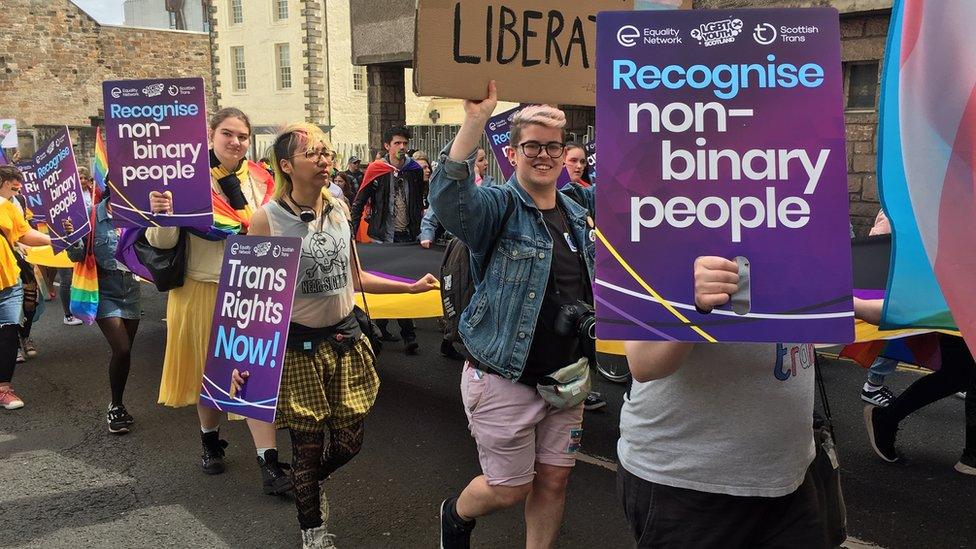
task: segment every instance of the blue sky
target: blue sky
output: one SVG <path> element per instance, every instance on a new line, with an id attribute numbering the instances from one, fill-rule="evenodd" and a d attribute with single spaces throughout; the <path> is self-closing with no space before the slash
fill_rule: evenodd
<path id="1" fill-rule="evenodd" d="M 123 19 L 122 0 L 71 0 L 76 4 L 82 8 L 99 22 L 106 24 L 121 24 Z"/>

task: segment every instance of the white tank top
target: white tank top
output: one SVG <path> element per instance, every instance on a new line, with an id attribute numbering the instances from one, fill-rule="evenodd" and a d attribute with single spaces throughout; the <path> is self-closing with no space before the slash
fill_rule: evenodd
<path id="1" fill-rule="evenodd" d="M 296 236 L 302 238 L 302 249 L 291 321 L 312 328 L 320 328 L 334 325 L 351 313 L 355 303 L 355 295 L 350 258 L 351 234 L 348 220 L 337 225 L 326 219 L 316 219 L 309 223 L 302 222 L 298 216 L 288 211 L 273 199 L 263 207 L 268 217 L 272 236 Z"/>

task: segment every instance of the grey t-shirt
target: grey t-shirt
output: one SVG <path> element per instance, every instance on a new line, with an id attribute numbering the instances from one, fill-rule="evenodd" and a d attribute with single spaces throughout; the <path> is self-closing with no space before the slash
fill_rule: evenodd
<path id="1" fill-rule="evenodd" d="M 633 474 L 650 482 L 698 491 L 739 496 L 778 497 L 792 493 L 799 487 L 814 456 L 812 421 L 814 394 L 814 350 L 812 345 L 766 344 L 697 344 L 679 370 L 669 377 L 644 383 L 634 382 L 622 408 L 618 449 L 620 464 Z"/>

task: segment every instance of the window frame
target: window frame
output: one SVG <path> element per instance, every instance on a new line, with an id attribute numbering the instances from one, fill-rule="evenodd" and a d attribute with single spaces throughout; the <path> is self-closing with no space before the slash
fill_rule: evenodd
<path id="1" fill-rule="evenodd" d="M 272 19 L 277 22 L 288 20 L 290 17 L 290 5 L 289 0 L 272 0 Z M 284 8 L 284 14 L 282 17 L 282 8 Z"/>
<path id="2" fill-rule="evenodd" d="M 844 112 L 862 113 L 875 112 L 879 109 L 880 93 L 880 73 L 881 65 L 880 60 L 857 60 L 843 63 L 843 74 Z M 865 66 L 875 66 L 875 82 L 873 97 L 873 105 L 869 107 L 861 106 L 854 107 L 850 106 L 851 100 L 851 88 L 853 72 L 856 67 L 862 67 Z"/>
<path id="3" fill-rule="evenodd" d="M 233 73 L 233 83 L 232 88 L 235 93 L 243 93 L 247 91 L 246 57 L 245 56 L 244 46 L 231 46 L 230 51 L 230 56 Z M 238 58 L 238 53 L 240 54 Z"/>
<path id="4" fill-rule="evenodd" d="M 230 0 L 229 7 L 229 20 L 231 25 L 238 25 L 243 24 L 244 20 L 243 7 L 243 0 Z M 239 13 L 239 19 L 237 18 Z"/>
<path id="5" fill-rule="evenodd" d="M 294 85 L 291 60 L 290 43 L 285 42 L 281 43 L 277 43 L 273 45 L 273 52 L 275 61 L 276 87 L 277 91 L 288 91 L 292 90 Z M 287 86 L 285 86 L 285 78 L 284 69 L 287 69 Z M 287 56 L 282 56 L 282 51 L 287 49 Z M 287 64 L 283 64 L 282 61 L 287 61 Z"/>

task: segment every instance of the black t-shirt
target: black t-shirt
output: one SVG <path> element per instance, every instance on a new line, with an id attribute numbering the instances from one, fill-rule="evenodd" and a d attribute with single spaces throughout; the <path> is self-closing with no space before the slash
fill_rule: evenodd
<path id="1" fill-rule="evenodd" d="M 524 372 L 519 381 L 534 387 L 539 379 L 579 360 L 582 356 L 576 335 L 565 337 L 557 335 L 554 330 L 554 322 L 562 305 L 575 303 L 580 300 L 592 304 L 592 292 L 581 251 L 573 240 L 569 223 L 562 211 L 558 207 L 550 210 L 539 210 L 553 239 L 552 261 L 550 274 Z"/>

